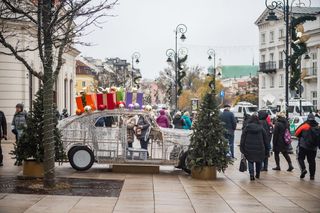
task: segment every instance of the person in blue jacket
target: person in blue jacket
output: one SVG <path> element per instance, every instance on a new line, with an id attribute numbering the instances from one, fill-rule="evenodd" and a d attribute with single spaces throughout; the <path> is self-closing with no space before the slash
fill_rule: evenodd
<path id="1" fill-rule="evenodd" d="M 187 129 L 187 130 L 191 129 L 192 123 L 191 118 L 190 120 L 190 115 L 188 111 L 186 111 L 182 117 L 182 118 L 184 121 L 183 129 Z"/>

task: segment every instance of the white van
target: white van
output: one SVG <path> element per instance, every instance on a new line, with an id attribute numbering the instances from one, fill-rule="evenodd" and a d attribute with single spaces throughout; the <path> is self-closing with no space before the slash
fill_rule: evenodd
<path id="1" fill-rule="evenodd" d="M 300 99 L 292 99 L 290 100 L 289 101 L 288 111 L 289 113 L 289 117 L 291 117 L 295 115 L 300 115 Z M 309 114 L 311 112 L 315 112 L 315 110 L 314 105 L 310 102 L 303 99 L 301 99 L 301 112 L 303 116 L 305 116 Z M 283 102 L 279 102 L 277 105 L 278 111 L 284 111 L 284 104 Z"/>
<path id="2" fill-rule="evenodd" d="M 238 102 L 231 110 L 234 114 L 237 120 L 237 121 L 242 120 L 243 120 L 244 116 L 244 114 L 252 115 L 254 113 L 258 111 L 258 107 L 249 102 Z"/>

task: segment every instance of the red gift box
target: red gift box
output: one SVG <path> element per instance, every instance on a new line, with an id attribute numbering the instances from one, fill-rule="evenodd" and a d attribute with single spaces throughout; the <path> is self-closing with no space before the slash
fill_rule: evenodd
<path id="1" fill-rule="evenodd" d="M 109 110 L 115 109 L 116 104 L 115 99 L 115 93 L 108 93 L 107 96 L 107 109 L 111 109 Z"/>

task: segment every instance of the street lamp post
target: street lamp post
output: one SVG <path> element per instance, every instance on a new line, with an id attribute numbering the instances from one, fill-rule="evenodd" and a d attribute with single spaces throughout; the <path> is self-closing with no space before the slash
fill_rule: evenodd
<path id="1" fill-rule="evenodd" d="M 275 21 L 279 20 L 274 11 L 274 10 L 278 8 L 283 10 L 282 11 L 284 16 L 285 28 L 285 37 L 286 35 L 285 44 L 285 107 L 286 117 L 288 118 L 289 95 L 289 56 L 290 58 L 289 51 L 289 44 L 290 46 L 289 39 L 289 24 L 290 19 L 289 0 L 274 0 L 269 4 L 268 5 L 269 0 L 265 0 L 265 4 L 266 6 L 270 11 L 266 21 Z M 299 0 L 298 5 L 301 6 L 307 6 Z M 291 1 L 291 8 L 295 1 L 296 0 Z M 309 0 L 309 5 L 311 2 L 311 0 Z"/>
<path id="2" fill-rule="evenodd" d="M 133 75 L 134 71 L 134 63 L 138 63 L 137 64 L 141 61 L 139 61 L 141 54 L 138 52 L 134 52 L 131 57 L 132 61 L 132 65 L 131 80 L 131 88 L 133 88 L 134 80 L 133 81 L 134 77 L 134 73 Z"/>
<path id="3" fill-rule="evenodd" d="M 213 64 L 213 85 L 208 85 L 212 88 L 210 89 L 215 89 L 216 87 L 215 83 L 216 73 L 216 67 L 215 63 L 216 59 L 216 54 L 215 50 L 211 49 L 210 48 L 207 52 L 209 56 L 208 57 L 208 58 L 211 62 L 212 58 L 213 55 L 213 61 L 214 59 Z"/>
<path id="4" fill-rule="evenodd" d="M 169 49 L 166 51 L 166 55 L 168 56 L 167 62 L 172 62 L 172 58 L 174 55 L 174 60 L 175 78 L 175 110 L 179 109 L 178 108 L 177 106 L 178 102 L 178 67 L 179 53 L 184 51 L 183 49 L 178 50 L 178 46 L 177 41 L 178 43 L 178 34 L 181 34 L 180 38 L 183 42 L 186 38 L 185 33 L 187 32 L 187 28 L 186 25 L 182 24 L 178 24 L 175 30 L 175 50 L 171 49 Z M 184 53 L 180 53 L 182 54 Z"/>

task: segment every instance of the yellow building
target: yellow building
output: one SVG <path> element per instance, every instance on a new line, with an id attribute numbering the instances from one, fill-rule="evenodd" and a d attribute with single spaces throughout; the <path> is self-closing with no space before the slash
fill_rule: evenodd
<path id="1" fill-rule="evenodd" d="M 93 70 L 87 65 L 81 61 L 77 59 L 76 64 L 76 95 L 80 95 L 80 92 L 88 92 L 86 93 L 94 92 L 98 82 L 96 78 L 97 75 L 96 74 L 94 70 Z"/>

